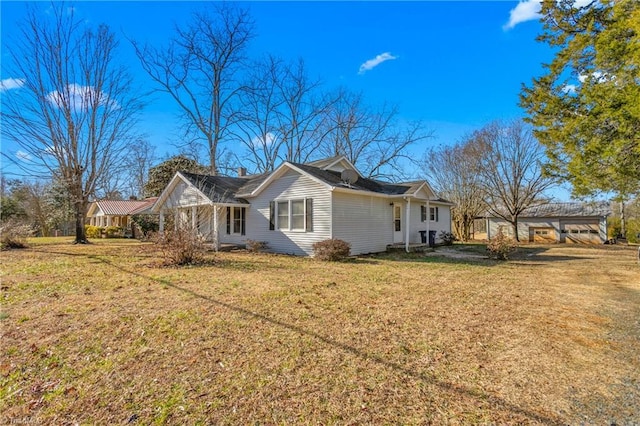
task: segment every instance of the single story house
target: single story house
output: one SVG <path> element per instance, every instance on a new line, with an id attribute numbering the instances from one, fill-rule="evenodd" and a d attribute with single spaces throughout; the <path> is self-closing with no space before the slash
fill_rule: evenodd
<path id="1" fill-rule="evenodd" d="M 162 233 L 168 219 L 176 226 L 180 223 L 196 228 L 202 237 L 218 246 L 222 244 L 246 244 L 247 240 L 266 242 L 269 251 L 299 255 L 313 255 L 313 243 L 332 238 L 340 239 L 350 243 L 352 255 L 385 251 L 389 245 L 397 244 L 409 251 L 410 244 L 420 244 L 430 238 L 433 244 L 440 231 L 451 232 L 450 202 L 437 198 L 426 181 L 390 183 L 364 178 L 344 155 L 304 164 L 285 162 L 272 172 L 259 175 L 247 176 L 241 171 L 238 177 L 212 176 L 180 172 L 175 175 L 154 204 L 152 211 L 160 215 L 160 229 Z"/>
<path id="2" fill-rule="evenodd" d="M 574 243 L 603 244 L 607 239 L 607 218 L 611 213 L 609 203 L 567 203 L 550 203 L 532 207 L 525 210 L 519 218 L 518 225 L 518 235 L 521 241 L 526 241 L 540 243 Z M 490 239 L 500 231 L 504 234 L 513 237 L 513 228 L 510 223 L 499 217 L 488 215 L 482 220 L 486 221 L 486 225 L 478 228 L 486 230 L 486 234 L 478 236 Z"/>
<path id="3" fill-rule="evenodd" d="M 130 231 L 132 225 L 131 216 L 138 214 L 150 214 L 157 197 L 141 200 L 103 200 L 90 203 L 87 214 L 87 224 L 101 227 L 114 226 L 123 228 Z"/>

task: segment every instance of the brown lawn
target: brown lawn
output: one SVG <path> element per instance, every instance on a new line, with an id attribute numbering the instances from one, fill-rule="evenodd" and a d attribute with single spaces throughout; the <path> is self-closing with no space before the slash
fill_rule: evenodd
<path id="1" fill-rule="evenodd" d="M 121 240 L 104 240 L 88 246 L 75 246 L 60 240 L 37 243 L 27 250 L 2 252 L 2 292 L 0 376 L 0 424 L 29 421 L 33 424 L 448 424 L 490 423 L 501 424 L 626 424 L 640 421 L 640 268 L 634 261 L 634 249 L 625 247 L 527 246 L 517 260 L 501 263 L 480 259 L 396 255 L 362 258 L 346 263 L 324 263 L 305 258 L 241 253 L 221 253 L 205 267 L 158 268 L 153 245 Z"/>

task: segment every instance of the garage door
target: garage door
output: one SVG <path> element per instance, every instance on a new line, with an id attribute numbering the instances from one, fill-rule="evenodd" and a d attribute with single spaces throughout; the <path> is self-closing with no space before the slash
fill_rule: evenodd
<path id="1" fill-rule="evenodd" d="M 555 232 L 554 228 L 548 227 L 531 227 L 530 230 L 530 239 L 529 237 L 530 242 L 541 243 L 553 243 L 557 242 L 556 232 Z"/>
<path id="2" fill-rule="evenodd" d="M 563 233 L 565 238 L 565 242 L 570 243 L 597 244 L 603 243 L 601 241 L 597 224 L 567 224 L 564 226 Z"/>

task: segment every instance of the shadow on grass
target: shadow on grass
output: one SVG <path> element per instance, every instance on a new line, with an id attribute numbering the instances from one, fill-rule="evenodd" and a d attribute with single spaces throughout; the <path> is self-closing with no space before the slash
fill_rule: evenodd
<path id="1" fill-rule="evenodd" d="M 559 420 L 513 404 L 497 396 L 488 395 L 481 390 L 476 390 L 470 387 L 441 380 L 420 372 L 415 371 L 397 363 L 388 360 L 379 355 L 375 355 L 364 350 L 333 339 L 316 331 L 282 321 L 267 315 L 252 311 L 195 291 L 178 285 L 167 279 L 151 277 L 139 272 L 130 270 L 115 263 L 103 256 L 79 253 L 70 253 L 58 252 L 58 254 L 65 254 L 75 256 L 83 256 L 102 263 L 125 273 L 151 281 L 184 293 L 212 304 L 240 314 L 248 318 L 263 321 L 299 334 L 311 337 L 320 342 L 338 349 L 369 362 L 373 362 L 400 373 L 433 385 L 455 397 L 468 397 L 484 403 L 488 403 L 497 408 L 525 417 L 531 421 L 535 421 L 547 424 L 563 424 Z"/>

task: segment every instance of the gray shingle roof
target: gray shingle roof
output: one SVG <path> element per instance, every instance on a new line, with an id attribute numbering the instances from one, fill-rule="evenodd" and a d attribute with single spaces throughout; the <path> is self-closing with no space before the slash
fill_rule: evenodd
<path id="1" fill-rule="evenodd" d="M 563 203 L 550 203 L 528 208 L 519 216 L 522 218 L 533 218 L 556 217 L 601 217 L 610 215 L 612 212 L 608 202 L 579 203 L 580 202 L 565 202 Z M 487 213 L 487 217 L 493 217 L 491 213 Z"/>
<path id="2" fill-rule="evenodd" d="M 246 199 L 237 196 L 248 195 L 261 185 L 270 175 L 270 173 L 241 177 L 212 176 L 181 172 L 193 185 L 215 202 L 224 203 L 236 203 L 247 204 Z M 320 160 L 310 163 L 289 163 L 330 186 L 337 187 L 342 187 L 388 195 L 398 195 L 413 194 L 424 182 L 419 181 L 394 184 L 361 177 L 355 182 L 349 185 L 344 183 L 339 172 L 322 169 L 341 157 L 333 157 L 328 159 Z M 439 200 L 443 202 L 449 201 Z"/>
<path id="3" fill-rule="evenodd" d="M 247 200 L 240 198 L 236 198 L 235 195 L 241 187 L 247 183 L 249 179 L 245 178 L 218 176 L 203 175 L 185 172 L 179 172 L 186 178 L 199 190 L 204 194 L 212 201 L 219 203 L 242 204 L 248 204 Z"/>

